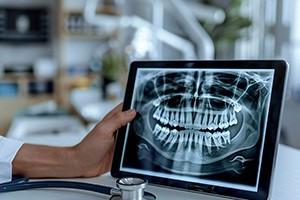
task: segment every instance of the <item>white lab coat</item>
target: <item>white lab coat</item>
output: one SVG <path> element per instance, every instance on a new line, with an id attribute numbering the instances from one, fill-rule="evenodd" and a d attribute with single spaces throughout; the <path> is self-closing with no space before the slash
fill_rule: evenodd
<path id="1" fill-rule="evenodd" d="M 17 153 L 21 146 L 22 146 L 23 142 L 7 138 L 5 138 L 2 136 L 0 136 L 0 183 L 11 181 L 12 175 L 12 162 Z"/>

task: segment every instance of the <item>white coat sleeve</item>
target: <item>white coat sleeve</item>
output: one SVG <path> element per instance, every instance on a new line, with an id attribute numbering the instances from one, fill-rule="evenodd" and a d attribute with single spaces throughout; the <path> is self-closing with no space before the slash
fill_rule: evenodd
<path id="1" fill-rule="evenodd" d="M 12 175 L 12 162 L 17 153 L 21 146 L 22 146 L 23 142 L 7 138 L 5 138 L 2 136 L 0 136 L 0 183 L 11 181 Z"/>

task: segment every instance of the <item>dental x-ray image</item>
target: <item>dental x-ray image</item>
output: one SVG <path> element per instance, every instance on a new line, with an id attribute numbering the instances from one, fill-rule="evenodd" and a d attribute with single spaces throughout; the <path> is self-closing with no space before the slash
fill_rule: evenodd
<path id="1" fill-rule="evenodd" d="M 137 110 L 137 115 L 127 128 L 127 132 L 121 166 L 122 170 L 132 172 L 137 171 L 142 174 L 156 176 L 164 176 L 172 179 L 208 184 L 255 191 L 257 188 L 264 141 L 274 73 L 274 69 L 203 69 L 187 68 L 183 69 L 175 68 L 141 68 L 137 70 L 131 106 Z"/>

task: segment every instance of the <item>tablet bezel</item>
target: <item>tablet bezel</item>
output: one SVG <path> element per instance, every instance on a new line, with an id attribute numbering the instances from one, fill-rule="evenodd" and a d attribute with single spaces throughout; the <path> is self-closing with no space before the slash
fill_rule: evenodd
<path id="1" fill-rule="evenodd" d="M 272 176 L 274 169 L 276 159 L 277 147 L 279 140 L 281 119 L 287 81 L 288 65 L 286 61 L 282 60 L 208 60 L 204 61 L 138 61 L 132 62 L 130 67 L 123 105 L 123 110 L 130 109 L 135 82 L 136 73 L 138 68 L 178 68 L 221 69 L 274 69 L 274 76 L 268 116 L 266 132 L 260 172 L 258 188 L 257 192 L 228 188 L 217 186 L 212 187 L 211 185 L 199 184 L 191 183 L 183 181 L 157 177 L 121 171 L 120 168 L 122 154 L 125 136 L 127 130 L 127 126 L 120 128 L 117 136 L 111 173 L 112 176 L 117 178 L 127 176 L 141 177 L 148 179 L 149 183 L 152 184 L 186 190 L 194 192 L 206 193 L 214 195 L 228 197 L 244 199 L 268 199 L 270 192 L 272 180 Z"/>

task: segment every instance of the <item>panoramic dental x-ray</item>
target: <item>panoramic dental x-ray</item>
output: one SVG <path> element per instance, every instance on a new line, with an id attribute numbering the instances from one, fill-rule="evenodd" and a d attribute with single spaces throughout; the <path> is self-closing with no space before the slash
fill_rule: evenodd
<path id="1" fill-rule="evenodd" d="M 165 177 L 203 183 L 256 191 L 258 180 L 267 120 L 274 73 L 272 69 L 253 70 L 235 69 L 186 69 L 166 68 L 162 69 L 148 68 L 141 68 L 137 71 L 131 107 L 136 108 L 137 116 L 127 129 L 136 134 L 130 135 L 131 139 L 127 139 L 121 167 L 124 171 L 144 173 L 159 177 Z M 132 152 L 136 152 L 137 160 L 133 158 Z"/>

